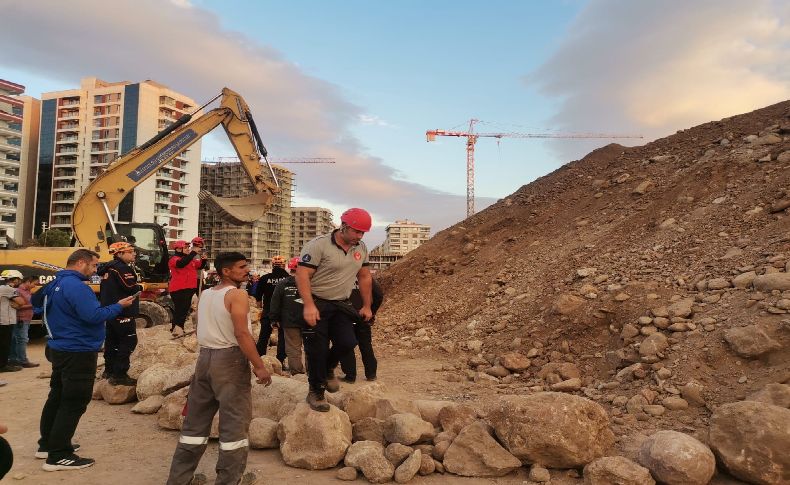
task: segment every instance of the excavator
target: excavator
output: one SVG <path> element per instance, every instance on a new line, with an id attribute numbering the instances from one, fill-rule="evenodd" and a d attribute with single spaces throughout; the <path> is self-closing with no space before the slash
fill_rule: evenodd
<path id="1" fill-rule="evenodd" d="M 254 195 L 237 198 L 220 198 L 206 191 L 199 192 L 199 199 L 224 219 L 234 224 L 251 223 L 263 217 L 279 191 L 279 183 L 273 170 L 267 159 L 267 153 L 248 106 L 241 95 L 225 87 L 221 93 L 197 110 L 195 114 L 221 96 L 219 107 L 198 115 L 186 114 L 148 141 L 116 159 L 89 185 L 76 202 L 72 215 L 73 247 L 26 247 L 0 251 L 0 269 L 17 269 L 27 276 L 36 276 L 42 284 L 54 278 L 54 274 L 65 267 L 68 256 L 79 246 L 100 253 L 100 261 L 110 261 L 109 245 L 124 240 L 137 246 L 136 266 L 141 277 L 143 289 L 137 326 L 146 327 L 167 323 L 171 316 L 166 291 L 169 275 L 168 262 L 169 256 L 164 227 L 156 223 L 130 222 L 115 222 L 113 212 L 132 190 L 215 128 L 221 124 L 234 147 L 240 161 L 254 188 Z M 98 281 L 92 280 L 91 284 L 98 293 Z"/>

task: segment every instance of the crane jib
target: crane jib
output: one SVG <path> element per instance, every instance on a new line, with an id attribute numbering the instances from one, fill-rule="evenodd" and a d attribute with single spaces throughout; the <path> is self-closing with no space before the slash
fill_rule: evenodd
<path id="1" fill-rule="evenodd" d="M 158 167 L 166 160 L 175 156 L 175 154 L 182 152 L 190 144 L 200 136 L 193 130 L 189 129 L 179 135 L 175 139 L 153 155 L 145 160 L 136 168 L 127 174 L 130 179 L 136 182 L 140 181 L 146 177 Z"/>

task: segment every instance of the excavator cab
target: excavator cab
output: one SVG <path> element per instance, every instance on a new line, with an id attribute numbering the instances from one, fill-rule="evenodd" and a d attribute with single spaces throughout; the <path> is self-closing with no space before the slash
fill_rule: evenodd
<path id="1" fill-rule="evenodd" d="M 147 283 L 165 283 L 169 280 L 168 259 L 168 249 L 164 230 L 161 225 L 154 223 L 127 223 L 119 222 L 114 225 L 118 234 L 114 235 L 108 223 L 106 230 L 107 245 L 114 242 L 125 241 L 131 243 L 137 248 L 136 267 L 142 274 L 143 280 Z"/>

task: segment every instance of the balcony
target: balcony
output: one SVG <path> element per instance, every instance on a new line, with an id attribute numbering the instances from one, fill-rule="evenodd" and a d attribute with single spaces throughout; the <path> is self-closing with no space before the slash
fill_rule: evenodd
<path id="1" fill-rule="evenodd" d="M 14 204 L 0 204 L 0 213 L 11 214 L 16 213 L 18 209 L 16 205 Z"/>
<path id="2" fill-rule="evenodd" d="M 54 166 L 76 166 L 78 162 L 77 158 L 72 156 L 73 157 L 60 157 L 55 159 Z"/>
<path id="3" fill-rule="evenodd" d="M 78 143 L 80 137 L 76 136 L 71 136 L 69 137 L 63 137 L 57 140 L 56 144 L 74 144 Z"/>
<path id="4" fill-rule="evenodd" d="M 58 118 L 61 119 L 75 119 L 80 117 L 80 116 L 79 112 L 72 112 L 68 113 L 64 113 Z"/>
<path id="5" fill-rule="evenodd" d="M 20 161 L 12 158 L 9 158 L 0 156 L 0 167 L 19 167 L 20 165 Z"/>
<path id="6" fill-rule="evenodd" d="M 21 137 L 22 132 L 21 131 L 16 129 L 9 126 L 1 126 L 0 124 L 0 135 L 2 135 L 8 137 Z"/>
<path id="7" fill-rule="evenodd" d="M 60 107 L 78 106 L 80 103 L 79 99 L 75 100 L 65 100 L 65 99 L 60 103 Z"/>
<path id="8" fill-rule="evenodd" d="M 53 180 L 71 179 L 75 179 L 76 177 L 76 171 L 72 172 L 66 171 L 62 171 L 64 172 L 56 172 L 53 177 Z"/>
<path id="9" fill-rule="evenodd" d="M 74 202 L 76 199 L 76 193 L 72 191 L 73 192 L 61 192 L 57 194 L 53 197 L 53 202 Z"/>
<path id="10" fill-rule="evenodd" d="M 71 191 L 76 188 L 76 184 L 74 183 L 64 183 L 60 182 L 62 183 L 56 183 L 53 188 L 52 190 L 55 191 Z"/>

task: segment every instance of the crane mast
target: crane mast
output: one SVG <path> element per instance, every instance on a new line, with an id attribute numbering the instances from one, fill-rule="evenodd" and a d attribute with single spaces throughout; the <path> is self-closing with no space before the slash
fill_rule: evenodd
<path id="1" fill-rule="evenodd" d="M 641 135 L 595 133 L 582 132 L 574 133 L 548 133 L 544 134 L 536 133 L 500 132 L 475 132 L 475 126 L 480 120 L 472 118 L 469 122 L 469 131 L 452 131 L 436 129 L 426 131 L 426 138 L 428 142 L 435 141 L 437 136 L 466 137 L 467 165 L 467 218 L 475 214 L 474 189 L 474 157 L 475 145 L 479 137 L 502 139 L 507 138 L 535 138 L 558 139 L 589 139 L 642 138 Z"/>

